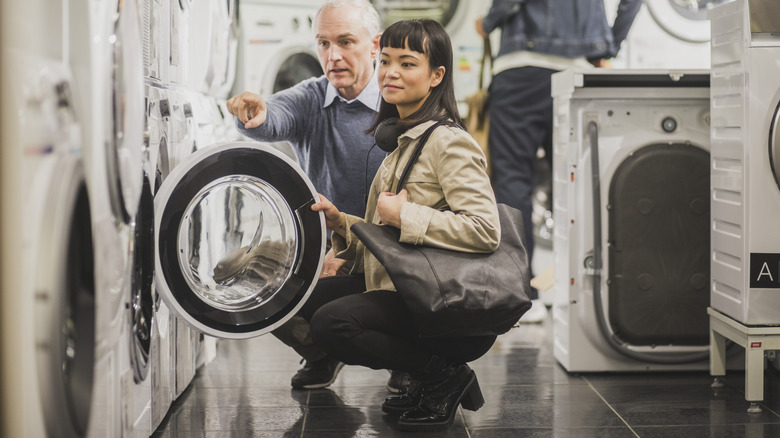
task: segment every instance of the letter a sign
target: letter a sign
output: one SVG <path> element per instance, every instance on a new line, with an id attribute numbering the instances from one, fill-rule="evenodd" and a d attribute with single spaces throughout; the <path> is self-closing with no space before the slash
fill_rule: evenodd
<path id="1" fill-rule="evenodd" d="M 764 253 L 751 253 L 750 258 L 750 288 L 780 288 L 780 254 Z"/>

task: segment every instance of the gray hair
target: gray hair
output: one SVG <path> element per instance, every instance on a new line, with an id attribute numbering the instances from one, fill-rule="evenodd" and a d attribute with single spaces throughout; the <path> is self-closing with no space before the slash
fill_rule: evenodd
<path id="1" fill-rule="evenodd" d="M 381 27 L 379 14 L 372 4 L 367 0 L 328 0 L 320 7 L 314 19 L 315 32 L 320 15 L 324 10 L 329 8 L 352 7 L 359 9 L 362 24 L 372 38 L 380 32 Z"/>

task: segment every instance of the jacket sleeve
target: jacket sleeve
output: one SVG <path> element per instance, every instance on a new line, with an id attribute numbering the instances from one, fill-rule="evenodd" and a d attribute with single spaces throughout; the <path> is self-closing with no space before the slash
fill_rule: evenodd
<path id="1" fill-rule="evenodd" d="M 614 57 L 620 49 L 621 44 L 626 38 L 636 16 L 642 6 L 643 0 L 621 0 L 618 9 L 614 23 L 612 27 L 613 39 L 615 46 L 615 53 L 610 54 Z"/>
<path id="2" fill-rule="evenodd" d="M 486 168 L 485 156 L 481 149 L 467 133 L 456 128 L 443 129 L 439 127 L 431 137 L 428 146 L 434 146 L 429 150 L 435 174 L 446 204 L 443 208 L 434 208 L 411 201 L 403 204 L 401 211 L 401 241 L 418 245 L 422 244 L 442 248 L 470 252 L 492 252 L 497 248 L 500 238 L 500 228 L 495 198 Z"/>
<path id="3" fill-rule="evenodd" d="M 490 34 L 491 32 L 505 23 L 513 16 L 519 12 L 522 4 L 526 0 L 493 0 L 490 8 L 487 14 L 483 19 L 483 27 L 486 33 Z"/>

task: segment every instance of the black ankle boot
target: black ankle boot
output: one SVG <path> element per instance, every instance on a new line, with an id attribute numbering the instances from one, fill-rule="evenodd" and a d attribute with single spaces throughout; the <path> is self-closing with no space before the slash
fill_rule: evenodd
<path id="1" fill-rule="evenodd" d="M 394 414 L 400 414 L 413 409 L 419 405 L 422 398 L 422 383 L 436 379 L 443 375 L 444 370 L 448 367 L 447 361 L 439 356 L 432 355 L 425 367 L 409 374 L 409 383 L 406 392 L 400 395 L 387 397 L 382 406 L 383 412 Z"/>
<path id="2" fill-rule="evenodd" d="M 422 394 L 419 405 L 415 408 L 402 414 L 398 422 L 399 429 L 409 431 L 430 431 L 446 429 L 453 422 L 458 406 L 462 405 L 465 409 L 476 411 L 485 403 L 475 374 L 466 364 L 455 367 L 446 368 L 439 377 L 422 382 Z"/>

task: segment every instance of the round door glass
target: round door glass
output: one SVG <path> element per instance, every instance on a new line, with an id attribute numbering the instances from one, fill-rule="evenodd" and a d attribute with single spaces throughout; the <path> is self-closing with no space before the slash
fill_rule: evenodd
<path id="1" fill-rule="evenodd" d="M 254 309 L 266 303 L 280 290 L 293 273 L 299 244 L 295 216 L 282 195 L 276 189 L 259 178 L 248 176 L 228 176 L 216 180 L 202 188 L 185 209 L 177 240 L 179 262 L 187 284 L 199 299 L 212 307 L 228 311 L 241 311 Z"/>
<path id="2" fill-rule="evenodd" d="M 304 53 L 298 53 L 291 56 L 284 61 L 280 68 L 275 79 L 273 90 L 274 93 L 287 89 L 306 79 L 322 75 L 322 69 L 318 61 L 311 55 Z"/>

